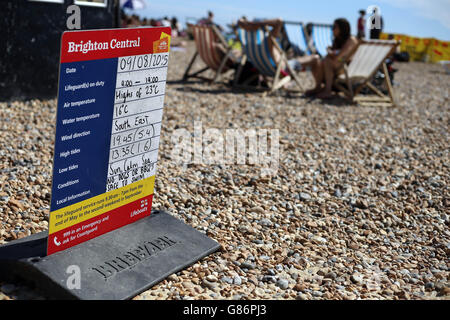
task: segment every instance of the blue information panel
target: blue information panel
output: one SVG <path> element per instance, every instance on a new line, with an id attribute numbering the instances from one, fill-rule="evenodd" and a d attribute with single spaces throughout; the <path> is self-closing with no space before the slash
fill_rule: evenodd
<path id="1" fill-rule="evenodd" d="M 149 215 L 151 210 L 164 100 L 170 42 L 170 28 L 138 28 L 67 32 L 63 34 L 62 42 L 53 174 L 52 194 L 49 226 L 48 255 L 63 250 L 130 223 Z"/>

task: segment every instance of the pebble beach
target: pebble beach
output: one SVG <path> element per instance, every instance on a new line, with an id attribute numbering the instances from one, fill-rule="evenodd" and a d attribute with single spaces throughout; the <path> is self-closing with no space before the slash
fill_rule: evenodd
<path id="1" fill-rule="evenodd" d="M 450 77 L 440 64 L 396 63 L 395 85 L 396 107 L 354 105 L 341 98 L 325 101 L 304 98 L 301 94 L 281 91 L 269 96 L 257 91 L 233 90 L 223 82 L 215 84 L 194 80 L 179 82 L 195 50 L 193 42 L 189 42 L 186 51 L 171 52 L 153 205 L 154 209 L 164 210 L 220 243 L 221 249 L 136 296 L 135 300 L 274 299 L 306 300 L 327 299 L 345 300 L 364 299 L 450 299 L 450 212 L 449 99 Z M 56 99 L 0 101 L 0 245 L 47 230 L 49 217 L 56 110 Z M 173 134 L 181 129 L 194 133 L 194 125 L 200 121 L 204 130 L 214 128 L 222 132 L 228 129 L 277 129 L 279 133 L 279 155 L 277 172 L 273 175 L 261 175 L 261 166 L 250 164 L 190 164 L 182 166 L 173 159 Z M 0 299 L 46 299 L 37 288 L 30 288 L 21 283 L 0 283 Z M 305 89 L 314 84 L 308 71 L 299 74 Z M 200 61 L 193 68 L 202 68 Z"/>

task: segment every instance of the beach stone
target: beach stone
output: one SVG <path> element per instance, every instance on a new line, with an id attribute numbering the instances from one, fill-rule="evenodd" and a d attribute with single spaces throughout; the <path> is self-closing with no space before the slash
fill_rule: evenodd
<path id="1" fill-rule="evenodd" d="M 303 293 L 299 293 L 296 297 L 297 300 L 308 300 L 308 295 L 307 295 Z"/>
<path id="2" fill-rule="evenodd" d="M 309 201 L 311 198 L 310 194 L 303 192 L 302 191 L 299 195 L 300 200 L 305 201 Z"/>
<path id="3" fill-rule="evenodd" d="M 216 277 L 213 275 L 208 275 L 207 277 L 206 275 L 206 280 L 210 282 L 216 282 L 218 281 L 217 277 Z"/>
<path id="4" fill-rule="evenodd" d="M 254 289 L 254 293 L 257 297 L 261 298 L 265 296 L 265 291 L 262 289 L 257 287 L 257 288 Z"/>
<path id="5" fill-rule="evenodd" d="M 264 275 L 262 279 L 263 282 L 267 282 L 276 283 L 277 281 L 276 277 L 274 276 L 268 275 Z"/>
<path id="6" fill-rule="evenodd" d="M 249 262 L 244 262 L 242 263 L 241 263 L 240 267 L 243 268 L 245 268 L 251 270 L 256 268 L 256 264 Z"/>
<path id="7" fill-rule="evenodd" d="M 334 279 L 332 280 L 336 279 L 337 275 L 335 272 L 330 272 L 326 274 L 325 273 L 325 278 Z"/>
<path id="8" fill-rule="evenodd" d="M 221 280 L 222 281 L 229 284 L 233 284 L 233 279 L 228 277 L 222 277 Z"/>
<path id="9" fill-rule="evenodd" d="M 279 279 L 276 284 L 278 287 L 284 290 L 288 288 L 289 284 L 288 280 L 284 279 Z"/>
<path id="10" fill-rule="evenodd" d="M 258 223 L 261 224 L 262 226 L 269 227 L 273 225 L 271 221 L 268 219 L 263 219 Z"/>
<path id="11" fill-rule="evenodd" d="M 211 289 L 215 289 L 217 285 L 216 284 L 216 283 L 208 281 L 209 280 L 203 280 L 202 285 L 207 288 Z"/>
<path id="12" fill-rule="evenodd" d="M 313 291 L 312 294 L 314 297 L 322 297 L 324 294 L 322 292 L 318 291 Z"/>
<path id="13" fill-rule="evenodd" d="M 360 275 L 354 274 L 353 274 L 350 279 L 351 279 L 352 282 L 358 284 L 362 283 L 363 279 Z"/>
<path id="14" fill-rule="evenodd" d="M 240 276 L 235 276 L 233 279 L 233 284 L 237 285 L 241 285 L 242 284 L 242 280 Z"/>

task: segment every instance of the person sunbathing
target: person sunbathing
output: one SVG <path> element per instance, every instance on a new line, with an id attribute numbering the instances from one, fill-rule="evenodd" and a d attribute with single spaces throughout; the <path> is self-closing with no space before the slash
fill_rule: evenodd
<path id="1" fill-rule="evenodd" d="M 251 22 L 245 19 L 246 18 L 241 18 L 238 22 L 238 27 L 242 28 L 249 31 L 253 31 L 257 30 L 261 28 L 263 29 L 266 27 L 271 27 L 269 34 L 271 38 L 276 39 L 280 36 L 281 31 L 283 27 L 283 21 L 280 19 L 274 19 L 266 20 Z M 281 60 L 281 56 L 280 52 L 276 48 L 272 41 L 269 41 L 269 49 L 272 55 L 272 59 L 277 63 Z"/>
<path id="2" fill-rule="evenodd" d="M 327 48 L 327 56 L 323 58 L 316 54 L 304 57 L 297 58 L 297 61 L 304 67 L 310 67 L 315 81 L 315 87 L 312 89 L 305 92 L 305 96 L 315 96 L 320 99 L 328 99 L 332 98 L 332 88 L 334 79 L 342 70 L 343 65 L 350 58 L 358 44 L 357 38 L 351 35 L 351 30 L 349 22 L 345 18 L 335 19 L 333 26 L 333 34 L 334 38 L 332 46 Z"/>

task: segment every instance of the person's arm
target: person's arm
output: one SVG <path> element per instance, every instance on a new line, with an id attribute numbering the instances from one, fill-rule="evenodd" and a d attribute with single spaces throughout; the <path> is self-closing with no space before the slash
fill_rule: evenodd
<path id="1" fill-rule="evenodd" d="M 270 20 L 266 20 L 262 23 L 265 25 L 271 26 L 272 28 L 272 30 L 270 32 L 271 36 L 275 37 L 276 38 L 280 36 L 281 31 L 283 24 L 282 20 L 280 19 L 274 19 Z"/>
<path id="2" fill-rule="evenodd" d="M 239 20 L 238 23 L 238 27 L 243 29 L 253 31 L 251 30 L 256 30 L 260 27 L 259 26 L 252 22 L 251 22 L 244 20 Z"/>
<path id="3" fill-rule="evenodd" d="M 333 58 L 337 55 L 337 51 L 332 49 L 331 45 L 330 47 L 329 45 L 327 48 L 327 55 Z"/>
<path id="4" fill-rule="evenodd" d="M 281 19 L 273 19 L 271 20 L 267 20 L 259 22 L 251 22 L 243 20 L 239 20 L 238 22 L 238 26 L 244 29 L 253 31 L 263 27 L 268 26 L 272 27 L 272 30 L 270 32 L 271 36 L 277 37 L 280 35 L 281 29 L 283 24 Z"/>
<path id="5" fill-rule="evenodd" d="M 338 61 L 341 62 L 345 62 L 350 56 L 353 52 L 355 48 L 356 48 L 358 44 L 358 40 L 357 40 L 353 37 L 351 37 L 345 44 L 338 54 L 336 54 L 334 58 Z"/>

